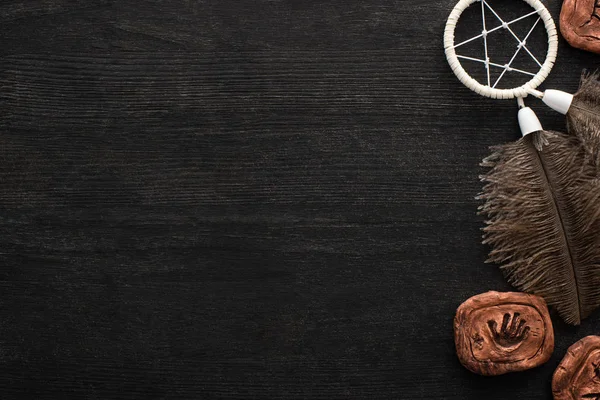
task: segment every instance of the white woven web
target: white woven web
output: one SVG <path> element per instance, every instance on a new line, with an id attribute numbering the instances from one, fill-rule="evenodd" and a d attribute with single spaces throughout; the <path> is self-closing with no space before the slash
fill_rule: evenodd
<path id="1" fill-rule="evenodd" d="M 449 15 L 444 31 L 444 47 L 447 60 L 453 72 L 462 83 L 470 89 L 483 96 L 499 99 L 504 99 L 525 97 L 533 91 L 543 82 L 550 72 L 555 62 L 558 48 L 558 33 L 551 15 L 540 0 L 521 0 L 533 8 L 534 10 L 513 20 L 505 20 L 489 4 L 490 0 L 459 0 Z M 462 14 L 468 7 L 477 2 L 481 2 L 482 32 L 478 35 L 457 44 L 454 43 L 456 26 Z M 489 35 L 501 29 L 506 30 L 517 42 L 517 49 L 507 64 L 492 62 L 488 47 Z M 547 33 L 548 45 L 545 59 L 542 64 L 527 47 L 527 40 L 541 19 Z M 469 60 L 478 62 L 484 65 L 487 77 L 485 85 L 472 78 L 465 70 L 461 64 L 461 60 Z M 507 73 L 512 71 L 529 76 L 530 80 L 518 87 L 504 89 L 496 88 Z M 484 59 L 462 55 L 456 53 L 462 46 L 483 37 L 483 45 L 485 53 Z M 522 51 L 526 52 L 540 69 L 535 73 L 514 67 L 513 62 Z M 515 23 L 537 14 L 538 17 L 524 38 L 520 38 L 510 27 Z M 501 24 L 489 30 L 486 25 L 486 13 L 491 13 Z M 490 71 L 491 67 L 502 69 L 500 76 L 492 82 Z"/>
<path id="2" fill-rule="evenodd" d="M 542 65 L 532 52 L 527 48 L 526 44 L 527 40 L 534 30 L 542 18 L 538 15 L 537 11 L 533 11 L 510 21 L 505 21 L 489 4 L 486 0 L 476 0 L 481 2 L 482 32 L 478 35 L 464 41 L 453 46 L 454 49 L 483 37 L 485 55 L 485 59 L 481 59 L 457 54 L 457 58 L 483 63 L 485 67 L 487 76 L 487 87 L 495 88 L 507 72 L 512 71 L 531 76 L 535 76 L 537 74 L 512 67 L 512 65 L 521 50 L 525 50 L 537 65 L 542 69 Z M 517 42 L 517 48 L 509 62 L 503 65 L 491 61 L 488 52 L 488 43 L 487 39 L 488 35 L 503 28 L 508 31 Z M 537 14 L 538 17 L 533 24 L 524 38 L 522 39 L 511 29 L 510 25 L 529 17 Z M 501 24 L 487 31 L 486 23 L 486 7 Z M 494 81 L 493 86 L 491 80 L 490 67 L 494 67 L 503 69 L 498 78 Z"/>

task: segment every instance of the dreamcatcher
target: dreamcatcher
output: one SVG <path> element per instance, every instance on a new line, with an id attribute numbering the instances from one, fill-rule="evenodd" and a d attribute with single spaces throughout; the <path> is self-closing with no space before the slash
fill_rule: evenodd
<path id="1" fill-rule="evenodd" d="M 520 290 L 544 297 L 566 322 L 576 325 L 600 305 L 600 190 L 597 181 L 597 171 L 594 154 L 598 154 L 600 125 L 597 109 L 599 87 L 594 76 L 586 77 L 578 94 L 573 96 L 557 91 L 538 92 L 537 88 L 546 79 L 556 60 L 558 42 L 556 28 L 549 12 L 539 0 L 522 0 L 529 6 L 527 12 L 515 18 L 504 18 L 489 0 L 460 0 L 451 13 L 444 32 L 444 46 L 447 59 L 454 73 L 463 84 L 478 94 L 495 99 L 517 99 L 519 125 L 523 136 L 514 142 L 493 147 L 491 155 L 483 160 L 482 165 L 490 169 L 481 178 L 485 185 L 479 197 L 483 202 L 478 211 L 487 218 L 482 242 L 491 246 L 488 261 L 498 263 L 508 281 Z M 541 98 L 552 107 L 566 114 L 571 135 L 544 130 L 532 109 L 525 106 L 524 98 L 531 94 Z M 482 29 L 478 35 L 462 40 L 456 40 L 456 26 L 466 10 L 480 12 Z M 501 33 L 515 42 L 515 52 L 504 62 L 497 62 L 491 49 L 494 36 Z M 545 28 L 546 54 L 542 63 L 529 46 L 537 27 Z M 532 72 L 516 64 L 519 57 L 525 56 L 538 72 Z M 477 79 L 465 70 L 463 63 L 484 68 Z M 483 57 L 466 54 L 462 50 L 475 45 L 481 46 Z M 500 88 L 510 74 L 513 87 Z M 516 25 L 530 24 L 525 32 L 517 32 Z"/>

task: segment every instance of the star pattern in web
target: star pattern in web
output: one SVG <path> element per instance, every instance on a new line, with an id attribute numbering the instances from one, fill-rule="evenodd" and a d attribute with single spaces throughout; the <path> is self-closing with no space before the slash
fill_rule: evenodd
<path id="1" fill-rule="evenodd" d="M 538 17 L 522 41 L 509 26 L 528 17 L 538 14 L 537 10 L 533 11 L 515 19 L 510 21 L 503 20 L 495 10 L 490 6 L 486 0 L 478 0 L 481 4 L 482 26 L 482 32 L 478 35 L 454 45 L 454 49 L 478 39 L 483 38 L 485 55 L 485 59 L 465 56 L 457 54 L 457 58 L 479 62 L 485 65 L 487 76 L 487 86 L 495 88 L 506 73 L 512 71 L 532 76 L 536 74 L 512 67 L 513 62 L 522 50 L 526 51 L 539 67 L 542 68 L 542 64 L 531 52 L 526 45 L 527 40 L 541 20 L 541 16 Z M 517 49 L 507 64 L 502 65 L 497 63 L 491 62 L 488 52 L 488 35 L 501 29 L 506 29 L 517 41 Z M 486 8 L 500 21 L 500 25 L 488 30 L 486 26 Z M 492 85 L 490 73 L 490 67 L 503 68 L 502 72 Z"/>

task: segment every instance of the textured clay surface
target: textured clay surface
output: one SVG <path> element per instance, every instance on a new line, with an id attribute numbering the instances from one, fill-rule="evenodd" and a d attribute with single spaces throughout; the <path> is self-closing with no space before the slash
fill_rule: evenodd
<path id="1" fill-rule="evenodd" d="M 552 387 L 554 398 L 556 400 L 593 399 L 600 399 L 600 336 L 587 336 L 574 344 L 569 348 L 565 356 L 555 371 L 553 378 Z"/>
<path id="2" fill-rule="evenodd" d="M 594 0 L 565 0 L 563 3 L 560 18 L 560 29 L 562 34 L 569 43 L 574 47 L 593 52 L 600 53 L 600 1 Z"/>
<path id="3" fill-rule="evenodd" d="M 491 291 L 470 298 L 458 308 L 454 321 L 454 330 L 456 349 L 460 362 L 468 369 L 475 373 L 483 375 L 500 375 L 510 372 L 526 370 L 541 365 L 549 359 L 554 349 L 554 334 L 546 303 L 541 297 L 520 293 L 503 293 Z"/>

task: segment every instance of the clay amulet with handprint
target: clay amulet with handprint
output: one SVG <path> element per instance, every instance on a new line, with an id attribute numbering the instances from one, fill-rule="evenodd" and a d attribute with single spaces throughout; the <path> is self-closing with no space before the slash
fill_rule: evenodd
<path id="1" fill-rule="evenodd" d="M 600 336 L 587 336 L 574 344 L 569 348 L 565 356 L 557 368 L 554 374 L 552 384 L 552 389 L 555 400 L 568 400 L 585 399 L 596 400 L 600 399 Z"/>
<path id="2" fill-rule="evenodd" d="M 548 361 L 554 349 L 554 333 L 546 302 L 540 297 L 523 293 L 510 292 L 506 293 L 491 291 L 470 298 L 458 307 L 454 321 L 454 335 L 457 354 L 461 363 L 472 372 L 483 375 L 497 375 L 534 368 Z"/>

